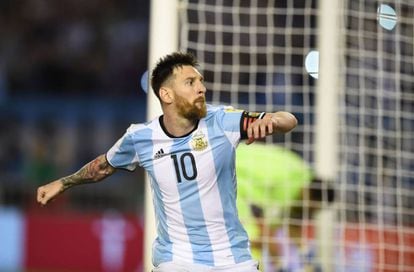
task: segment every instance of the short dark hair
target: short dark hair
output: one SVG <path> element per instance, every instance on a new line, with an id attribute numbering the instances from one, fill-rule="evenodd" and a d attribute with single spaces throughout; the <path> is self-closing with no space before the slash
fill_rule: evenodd
<path id="1" fill-rule="evenodd" d="M 194 55 L 190 53 L 174 52 L 174 53 L 167 55 L 159 60 L 152 72 L 151 77 L 151 86 L 157 97 L 159 98 L 159 90 L 164 82 L 166 82 L 173 74 L 174 69 L 178 67 L 187 66 L 191 66 L 195 67 L 198 66 L 198 62 Z"/>

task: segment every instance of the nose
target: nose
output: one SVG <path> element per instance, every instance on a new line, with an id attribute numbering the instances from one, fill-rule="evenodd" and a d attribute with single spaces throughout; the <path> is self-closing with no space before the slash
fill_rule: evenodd
<path id="1" fill-rule="evenodd" d="M 200 80 L 197 86 L 197 92 L 201 94 L 202 92 L 202 94 L 206 93 L 206 88 L 203 82 L 201 81 Z"/>

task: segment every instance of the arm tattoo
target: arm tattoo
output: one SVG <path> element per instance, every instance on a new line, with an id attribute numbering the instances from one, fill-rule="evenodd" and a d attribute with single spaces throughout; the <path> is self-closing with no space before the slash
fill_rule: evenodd
<path id="1" fill-rule="evenodd" d="M 106 159 L 105 155 L 101 155 L 81 168 L 80 170 L 73 174 L 68 176 L 61 179 L 63 186 L 62 191 L 76 185 L 97 182 L 111 175 L 115 172 L 115 168 L 110 165 Z"/>

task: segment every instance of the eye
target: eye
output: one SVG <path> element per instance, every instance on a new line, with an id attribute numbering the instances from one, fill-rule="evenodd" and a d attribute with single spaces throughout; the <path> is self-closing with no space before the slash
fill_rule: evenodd
<path id="1" fill-rule="evenodd" d="M 190 79 L 186 81 L 186 85 L 191 85 L 189 86 L 193 85 L 194 80 L 192 79 Z"/>

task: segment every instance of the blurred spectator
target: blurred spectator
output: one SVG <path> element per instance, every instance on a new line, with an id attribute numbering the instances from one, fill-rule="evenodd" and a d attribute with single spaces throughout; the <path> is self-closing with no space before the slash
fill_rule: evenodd
<path id="1" fill-rule="evenodd" d="M 76 168 L 83 157 L 88 159 L 99 150 L 109 147 L 114 136 L 121 135 L 126 124 L 145 121 L 145 93 L 139 89 L 139 78 L 147 69 L 149 1 L 113 0 L 91 1 L 69 0 L 55 1 L 47 0 L 9 1 L 0 1 L 0 119 L 0 142 L 3 147 L 0 151 L 0 205 L 15 206 L 22 208 L 32 208 L 34 189 L 40 181 L 48 180 L 50 176 L 64 175 Z M 138 176 L 118 177 L 124 184 L 131 183 L 128 187 L 137 189 L 125 192 L 110 182 L 97 189 L 80 192 L 74 191 L 63 206 L 69 209 L 102 210 L 108 205 L 122 211 L 139 209 L 142 197 L 139 188 L 144 185 L 135 179 L 143 179 L 143 174 L 138 172 Z M 103 127 L 100 123 L 105 122 L 105 129 L 99 130 L 99 138 L 89 132 L 91 127 Z"/>
<path id="2" fill-rule="evenodd" d="M 12 116 L 3 116 L 0 120 L 0 143 L 2 144 L 2 148 L 0 150 L 0 169 L 1 173 L 22 173 L 24 163 L 24 159 L 22 147 L 18 140 L 20 137 L 20 131 L 19 126 L 21 125 L 21 121 L 17 118 Z"/>
<path id="3" fill-rule="evenodd" d="M 145 72 L 147 65 L 147 52 L 149 5 L 148 1 L 130 1 L 126 0 L 116 1 L 107 0 L 103 1 L 49 1 L 45 0 L 37 1 L 2 1 L 0 12 L 0 33 L 2 37 L 0 44 L 0 54 L 4 77 L 11 95 L 32 93 L 67 94 L 131 95 L 136 94 L 137 84 L 137 78 Z"/>
<path id="4" fill-rule="evenodd" d="M 25 172 L 27 180 L 31 182 L 31 187 L 36 187 L 43 183 L 44 180 L 53 178 L 57 173 L 56 165 L 54 156 L 55 148 L 48 148 L 51 143 L 50 139 L 56 139 L 56 126 L 50 122 L 43 120 L 43 122 L 39 124 L 38 129 L 34 135 L 32 135 L 30 143 L 30 149 L 27 155 L 26 170 Z"/>

